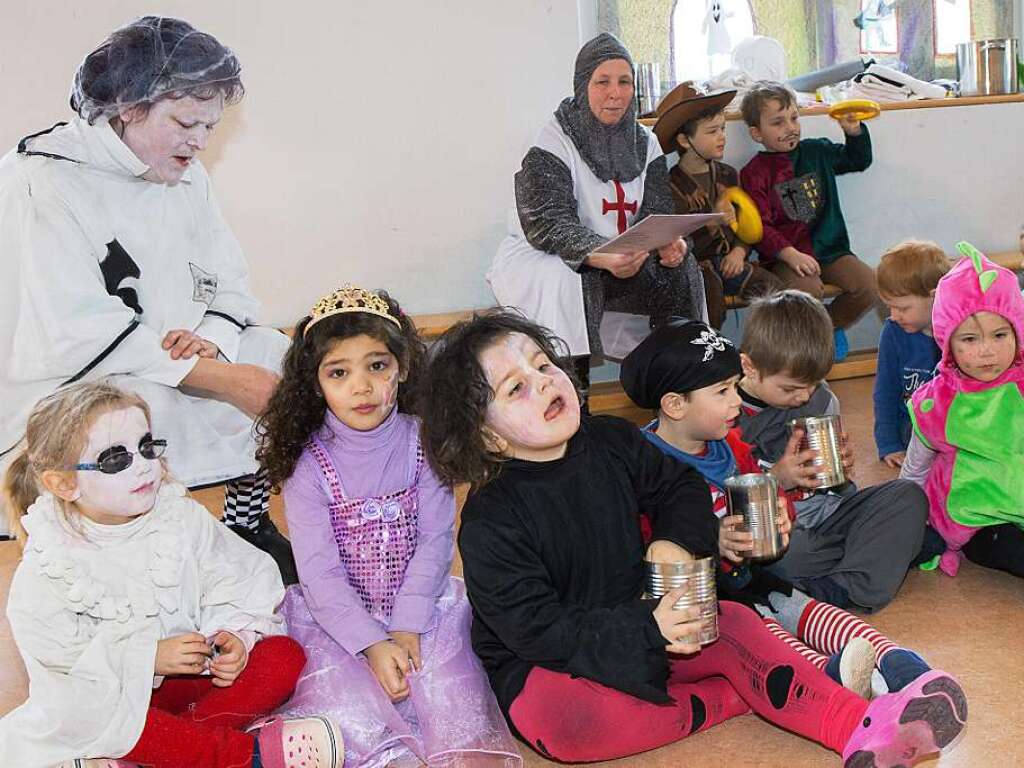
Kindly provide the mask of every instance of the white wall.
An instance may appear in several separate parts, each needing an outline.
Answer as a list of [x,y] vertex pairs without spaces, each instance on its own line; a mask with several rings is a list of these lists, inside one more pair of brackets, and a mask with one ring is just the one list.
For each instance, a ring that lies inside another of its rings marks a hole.
[[571,90],[572,65],[579,42],[578,7],[572,0],[495,0],[288,2],[277,0],[163,0],[93,0],[89,3],[39,0],[5,4],[0,32],[0,103],[5,105],[0,147],[12,147],[20,137],[68,118],[67,89],[80,60],[115,27],[145,12],[176,15],[215,35],[240,55],[248,95],[241,105],[228,111],[206,156],[222,206],[251,259],[253,289],[264,302],[264,322],[290,325],[323,293],[348,280],[391,290],[412,312],[428,312],[493,304],[484,274],[503,232],[512,194],[512,176],[534,131]]
[[[20,137],[68,117],[67,88],[80,59],[114,27],[134,16],[155,11],[182,16],[235,48],[243,63],[248,97],[228,112],[207,157],[222,205],[252,261],[254,289],[265,303],[264,322],[290,324],[320,295],[345,279],[390,289],[413,312],[441,311],[493,303],[483,274],[504,231],[514,172],[533,133],[571,88],[571,71],[580,36],[593,32],[594,0],[447,0],[443,2],[281,2],[277,0],[164,1],[94,0],[86,5],[38,0],[32,3],[7,3],[0,31],[0,103],[6,105],[0,147],[12,147]],[[872,123],[876,164],[866,173],[842,178],[840,188],[854,249],[871,264],[888,245],[908,236],[931,237],[950,250],[959,238],[996,251],[1013,247],[1024,216],[1024,152],[1019,139],[1024,103],[888,112]],[[741,122],[730,122],[729,159],[740,167],[755,150]],[[826,117],[804,118],[804,134],[840,137],[839,129]],[[867,322],[854,346],[872,346],[878,326]]]
[[599,11],[598,6],[599,0],[577,0],[578,12],[578,19],[579,39],[581,42],[589,40],[598,35],[602,30],[599,29]]

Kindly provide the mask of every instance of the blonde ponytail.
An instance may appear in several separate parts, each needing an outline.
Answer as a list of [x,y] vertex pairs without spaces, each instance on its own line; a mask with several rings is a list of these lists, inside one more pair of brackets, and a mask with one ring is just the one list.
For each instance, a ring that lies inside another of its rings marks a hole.
[[23,450],[9,466],[3,478],[3,495],[6,503],[9,529],[23,545],[26,534],[21,522],[21,518],[40,493],[35,474],[32,469],[27,450]]

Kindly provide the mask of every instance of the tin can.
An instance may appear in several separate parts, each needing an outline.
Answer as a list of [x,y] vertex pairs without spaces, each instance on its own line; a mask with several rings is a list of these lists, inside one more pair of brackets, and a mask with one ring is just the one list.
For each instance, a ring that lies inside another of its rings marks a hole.
[[664,563],[645,562],[646,586],[648,597],[660,598],[670,591],[683,587],[686,591],[673,607],[678,610],[694,607],[699,607],[700,628],[696,637],[685,638],[691,642],[707,645],[718,639],[716,576],[716,564],[713,558],[708,557],[692,561]]
[[812,463],[817,470],[815,477],[819,482],[819,488],[828,488],[842,485],[847,482],[842,458],[843,434],[842,422],[839,415],[828,415],[817,417],[809,417],[792,420],[789,424],[791,430],[802,429],[804,434],[799,447],[800,452],[811,448],[819,454]]
[[654,113],[660,98],[661,83],[660,78],[660,65],[656,63],[639,63],[637,67],[635,80],[636,84],[635,92],[637,103],[638,116],[642,117]]
[[753,534],[753,547],[748,556],[750,560],[765,560],[776,559],[784,551],[782,535],[778,527],[779,507],[777,482],[771,475],[752,473],[734,476],[727,479],[726,484],[729,514],[742,516],[744,521],[742,530]]

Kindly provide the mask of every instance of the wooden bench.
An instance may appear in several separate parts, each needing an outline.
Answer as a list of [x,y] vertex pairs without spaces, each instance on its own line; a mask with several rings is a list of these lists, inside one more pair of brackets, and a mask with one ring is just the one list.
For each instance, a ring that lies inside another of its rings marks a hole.
[[[727,309],[741,309],[750,305],[738,296],[727,296],[725,301]],[[833,299],[837,297],[841,294],[841,289],[837,286],[825,283],[824,290],[823,299]]]
[[[490,308],[480,308],[441,313],[414,315],[413,320],[422,337],[427,340],[435,340],[451,327],[457,323],[471,318],[474,312],[485,311]],[[988,258],[1001,266],[1017,272],[1024,272],[1024,253],[1017,251],[1005,251],[987,254]],[[747,306],[746,302],[736,296],[726,297],[726,304],[729,309],[739,309]],[[835,299],[841,292],[837,285],[825,284],[824,299]]]
[[[485,311],[489,308],[481,308],[442,313],[414,315],[412,319],[424,340],[435,340],[456,323],[470,319],[474,312]],[[635,408],[622,391],[618,382],[603,382],[592,385],[590,401],[592,411],[596,413],[617,413],[623,416],[630,408]],[[877,365],[877,349],[869,349],[851,353],[844,361],[833,366],[826,378],[831,381],[875,375]],[[987,254],[988,258],[999,265],[1017,272],[1024,272],[1024,254],[1019,251],[1005,251]],[[748,305],[738,297],[728,297],[726,302],[729,309],[741,309]],[[824,298],[832,299],[842,293],[837,286],[826,284]]]
[[[413,315],[412,319],[422,338],[426,340],[435,340],[455,324],[470,319],[474,312],[481,312],[492,308],[479,308],[442,313]],[[726,306],[730,309],[740,309],[749,305],[738,296],[726,297]],[[837,286],[826,284],[824,298],[829,299],[837,297],[841,292]]]

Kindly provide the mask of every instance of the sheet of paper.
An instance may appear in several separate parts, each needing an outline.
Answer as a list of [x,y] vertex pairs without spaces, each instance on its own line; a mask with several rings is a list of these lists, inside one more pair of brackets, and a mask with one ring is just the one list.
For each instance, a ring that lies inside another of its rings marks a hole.
[[710,223],[718,223],[724,216],[720,213],[702,214],[672,215],[657,214],[649,216],[598,248],[591,253],[633,253],[643,251],[652,251],[667,245],[680,237],[684,237]]

